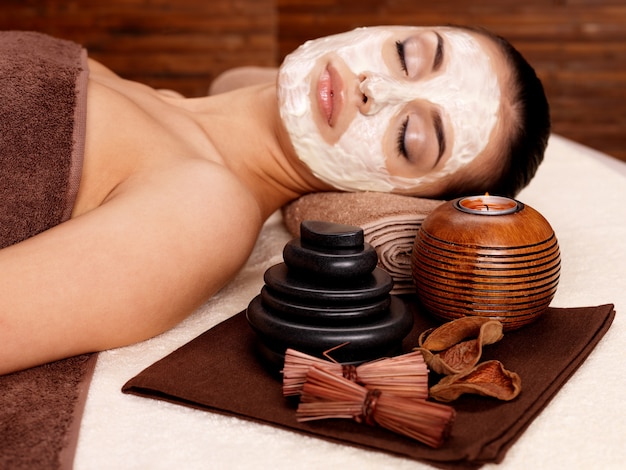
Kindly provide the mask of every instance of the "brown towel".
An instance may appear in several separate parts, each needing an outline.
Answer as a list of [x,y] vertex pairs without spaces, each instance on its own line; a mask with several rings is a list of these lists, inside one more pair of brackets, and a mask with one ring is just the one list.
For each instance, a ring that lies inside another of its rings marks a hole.
[[[281,397],[281,384],[260,365],[255,354],[255,337],[248,326],[243,312],[209,330],[148,368],[123,386],[124,392],[233,415],[342,443],[391,453],[423,461],[445,468],[475,468],[487,462],[502,462],[507,451],[586,358],[611,325],[615,312],[612,304],[595,307],[562,309],[551,308],[533,324],[507,334],[503,340],[486,348],[484,359],[500,359],[507,368],[520,374],[523,386],[522,394],[510,403],[474,396],[463,396],[453,404],[458,414],[450,439],[441,449],[433,449],[380,428],[370,427],[347,420],[331,420],[298,424],[295,417],[295,404]],[[418,333],[435,324],[431,318],[421,315],[412,295],[403,298],[415,314],[415,327],[405,342],[406,350],[416,346]]]
[[415,289],[411,274],[411,255],[415,237],[424,218],[443,201],[390,194],[369,192],[355,193],[325,192],[305,195],[294,201],[283,208],[283,218],[288,229],[295,237],[299,236],[300,222],[304,220],[321,220],[357,226],[363,228],[366,242],[372,245],[378,253],[379,265],[391,275],[394,281],[393,294],[413,293]]
[[[85,50],[73,43],[30,32],[0,32],[0,248],[22,241],[70,218],[81,176],[86,118],[86,90],[88,74]],[[82,409],[96,355],[85,355],[0,377],[0,468],[23,469],[42,469],[71,468]]]
[[72,468],[80,423],[89,385],[96,362],[97,354],[87,354],[40,366],[0,377],[0,468],[15,470],[43,470],[68,469]]
[[70,217],[81,177],[86,119],[86,90],[88,74],[86,52],[77,44],[32,32],[0,32],[0,248],[21,241],[60,223]]

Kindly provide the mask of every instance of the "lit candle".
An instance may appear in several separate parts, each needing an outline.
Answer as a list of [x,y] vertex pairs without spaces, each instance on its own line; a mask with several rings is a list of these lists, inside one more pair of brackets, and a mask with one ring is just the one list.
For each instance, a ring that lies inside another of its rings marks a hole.
[[511,198],[500,196],[493,196],[488,194],[481,196],[471,196],[462,198],[456,201],[455,207],[460,210],[467,213],[482,215],[501,215],[510,214],[518,211],[523,208],[523,204]]

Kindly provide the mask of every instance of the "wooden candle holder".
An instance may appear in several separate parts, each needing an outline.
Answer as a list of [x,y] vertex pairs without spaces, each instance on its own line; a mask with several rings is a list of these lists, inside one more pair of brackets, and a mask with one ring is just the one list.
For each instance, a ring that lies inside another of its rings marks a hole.
[[556,292],[560,273],[560,252],[555,233],[545,218],[534,209],[514,199],[487,195],[462,198],[442,204],[425,219],[416,237],[412,257],[412,271],[419,299],[431,314],[446,321],[469,315],[490,317],[502,321],[505,330],[513,330],[532,322],[547,309]]

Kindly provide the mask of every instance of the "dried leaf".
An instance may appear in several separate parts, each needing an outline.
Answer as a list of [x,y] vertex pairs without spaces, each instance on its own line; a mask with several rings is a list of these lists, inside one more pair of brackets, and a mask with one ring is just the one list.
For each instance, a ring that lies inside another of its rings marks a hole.
[[428,330],[420,335],[419,341],[420,347],[415,349],[421,352],[429,368],[437,373],[446,375],[463,373],[472,369],[480,360],[483,346],[497,342],[503,337],[503,328],[500,321],[482,317],[463,317],[444,324],[436,329]]
[[[477,338],[485,324],[490,324],[486,331],[483,331],[483,344],[491,344],[496,342],[502,338],[502,326],[500,322],[487,317],[471,316],[466,316],[447,322],[436,328],[427,330],[420,335],[419,340],[419,346],[432,351],[442,351],[460,342],[469,338]],[[500,325],[500,328],[494,327],[494,323]]]
[[431,398],[444,402],[453,401],[463,394],[468,393],[497,398],[497,399],[507,401],[511,400],[518,396],[521,391],[521,379],[519,375],[513,372],[506,370],[500,361],[491,360],[481,363],[468,372],[452,375],[445,377],[437,384],[430,388],[430,394]]

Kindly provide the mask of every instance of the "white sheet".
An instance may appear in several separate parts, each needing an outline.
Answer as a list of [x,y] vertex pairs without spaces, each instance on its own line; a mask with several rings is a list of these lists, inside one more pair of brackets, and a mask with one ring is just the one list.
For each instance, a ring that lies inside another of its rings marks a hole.
[[[510,450],[501,467],[508,469],[554,469],[623,468],[626,457],[626,382],[623,356],[626,349],[626,324],[623,317],[626,303],[626,164],[558,136],[552,136],[545,161],[530,186],[519,195],[519,199],[542,213],[550,222],[558,237],[562,253],[562,275],[553,306],[570,307],[615,303],[617,314],[611,329],[582,366]],[[261,288],[264,270],[282,260],[282,246],[291,238],[276,213],[266,224],[251,259],[236,279],[218,295],[176,328],[154,339],[135,345],[101,353],[90,390],[82,423],[75,462],[75,469],[294,469],[356,468],[361,469],[411,469],[432,467],[411,460],[335,444],[272,427],[159,401],[120,393],[121,385],[145,368],[214,325],[244,309]]]

